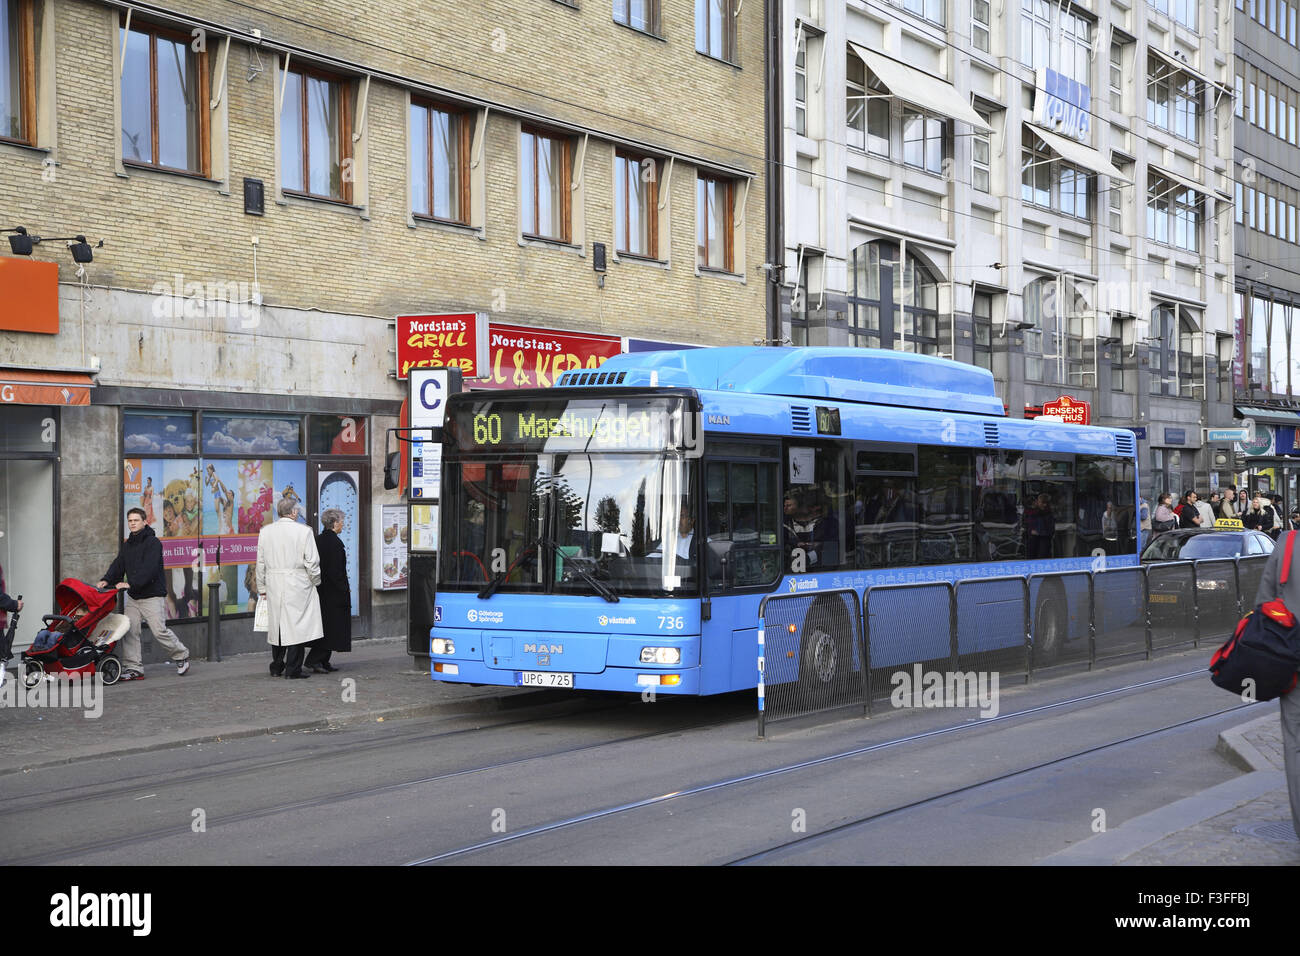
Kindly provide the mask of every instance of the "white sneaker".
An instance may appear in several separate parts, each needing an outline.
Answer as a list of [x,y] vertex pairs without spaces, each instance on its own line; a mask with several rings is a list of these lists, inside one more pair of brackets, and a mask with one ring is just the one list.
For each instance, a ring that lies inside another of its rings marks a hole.
[[187,658],[177,663],[177,676],[183,676],[188,672],[190,665],[190,660]]

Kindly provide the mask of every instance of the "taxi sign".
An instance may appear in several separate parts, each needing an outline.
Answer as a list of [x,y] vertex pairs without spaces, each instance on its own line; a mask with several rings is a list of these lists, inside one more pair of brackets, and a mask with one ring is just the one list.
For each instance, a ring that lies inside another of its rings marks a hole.
[[1213,527],[1221,528],[1244,529],[1244,525],[1241,519],[1235,518],[1217,518]]

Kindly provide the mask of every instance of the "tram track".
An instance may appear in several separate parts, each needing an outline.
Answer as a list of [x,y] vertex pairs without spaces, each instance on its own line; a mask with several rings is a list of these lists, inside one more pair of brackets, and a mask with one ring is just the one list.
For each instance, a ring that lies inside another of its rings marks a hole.
[[[18,807],[9,800],[0,810],[0,821],[27,813],[48,813],[85,803],[101,808],[107,800],[150,799],[173,788],[190,788],[270,771],[281,773],[308,762],[339,761],[349,757],[366,756],[415,743],[435,743],[457,737],[489,731],[512,731],[524,726],[576,719],[628,707],[621,701],[557,716],[547,715],[434,733],[409,733],[397,738],[358,742],[212,771],[207,768],[183,775],[170,774],[159,784],[157,773],[138,775],[127,784],[50,800],[37,793],[21,799],[29,802]],[[208,821],[213,828],[316,807],[323,807],[438,782],[601,749],[751,720],[746,717],[672,722],[656,729],[578,745],[551,749],[406,780],[276,804],[213,817]],[[0,860],[2,865],[41,865],[63,862],[84,854],[106,851],[172,833],[189,832],[186,824],[174,828],[148,831],[145,835],[129,834],[47,852]],[[5,829],[19,827],[7,823]]]
[[[733,776],[576,815],[408,862],[411,867],[458,861],[520,841],[590,824],[638,811],[805,771],[934,738],[1015,721],[1072,706],[1096,702],[1126,694],[1204,677],[1204,670],[1197,670],[1135,683],[1003,714],[975,723],[965,722],[745,774]],[[1096,752],[1214,718],[1250,705],[1242,704],[1058,757],[1030,767],[1022,768],[871,815],[800,839],[809,840],[844,827],[861,826],[871,821],[940,800],[973,789]],[[730,861],[740,862],[800,844],[798,840]]]

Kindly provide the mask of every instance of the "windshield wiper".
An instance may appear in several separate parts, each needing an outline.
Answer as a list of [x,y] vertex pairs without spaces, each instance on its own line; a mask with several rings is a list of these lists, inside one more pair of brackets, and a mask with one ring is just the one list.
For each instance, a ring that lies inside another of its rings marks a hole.
[[537,545],[535,541],[517,557],[514,563],[505,570],[497,574],[476,596],[480,599],[485,599],[491,597],[520,565],[531,557],[535,556]]
[[538,540],[549,547],[554,555],[559,556],[566,570],[571,570],[593,589],[597,594],[610,603],[618,603],[620,598],[614,591],[598,579],[580,563],[582,559],[564,554],[559,545],[552,539],[543,537]]

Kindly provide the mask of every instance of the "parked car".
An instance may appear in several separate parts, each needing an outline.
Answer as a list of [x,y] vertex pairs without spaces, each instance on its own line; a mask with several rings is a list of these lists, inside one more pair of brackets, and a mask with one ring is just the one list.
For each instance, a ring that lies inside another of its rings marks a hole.
[[1271,554],[1275,546],[1273,539],[1262,532],[1243,529],[1209,528],[1174,529],[1160,534],[1151,541],[1141,555],[1141,562],[1209,559]]

